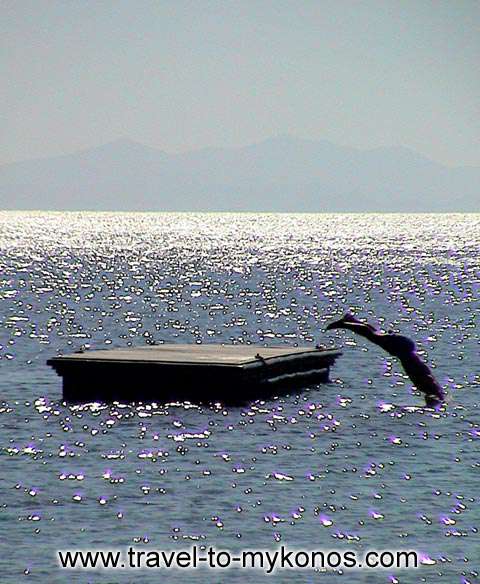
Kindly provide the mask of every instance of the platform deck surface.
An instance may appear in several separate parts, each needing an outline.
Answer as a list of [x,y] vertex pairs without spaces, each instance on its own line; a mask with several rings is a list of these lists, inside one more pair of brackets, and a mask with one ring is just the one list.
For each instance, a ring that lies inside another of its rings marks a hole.
[[253,362],[258,361],[257,355],[266,360],[276,358],[289,357],[308,353],[327,354],[327,351],[313,347],[264,347],[256,345],[181,344],[166,344],[135,348],[119,348],[104,350],[95,350],[69,354],[64,356],[52,358],[52,361],[61,362],[79,361],[84,362],[98,361],[107,362],[137,363],[146,362],[186,364],[204,364],[238,366]]

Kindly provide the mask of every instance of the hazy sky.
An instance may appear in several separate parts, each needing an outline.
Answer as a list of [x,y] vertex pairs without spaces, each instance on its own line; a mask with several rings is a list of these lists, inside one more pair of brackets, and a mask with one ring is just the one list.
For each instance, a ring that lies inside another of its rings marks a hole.
[[173,152],[208,146],[240,146],[282,133],[366,148],[401,143],[445,164],[480,164],[480,3],[476,0],[403,0],[355,1],[343,0],[169,1],[0,0],[0,67],[2,82],[0,93],[0,163],[67,153],[125,136]]

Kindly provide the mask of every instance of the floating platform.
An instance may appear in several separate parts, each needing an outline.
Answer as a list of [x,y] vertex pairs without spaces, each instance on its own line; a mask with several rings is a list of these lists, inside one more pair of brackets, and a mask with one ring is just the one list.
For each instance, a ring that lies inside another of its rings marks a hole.
[[164,403],[174,401],[238,403],[275,395],[282,388],[300,388],[316,383],[328,381],[330,367],[341,353],[336,350],[327,350],[323,348],[274,346],[201,344],[161,344],[137,348],[119,348],[107,350],[90,350],[53,358],[47,361],[63,379],[63,400],[73,403],[85,403],[94,401],[153,402]]

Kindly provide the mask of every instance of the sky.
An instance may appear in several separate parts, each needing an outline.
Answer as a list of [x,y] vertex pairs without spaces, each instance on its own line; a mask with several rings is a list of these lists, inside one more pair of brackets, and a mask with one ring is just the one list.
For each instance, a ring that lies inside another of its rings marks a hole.
[[407,146],[445,165],[480,165],[480,3],[476,0],[315,0],[196,1],[176,0],[60,0],[0,0],[0,71],[3,82],[0,91],[0,163],[69,153],[125,137],[175,153],[199,148],[241,146],[281,134],[323,140],[364,149],[395,145]]

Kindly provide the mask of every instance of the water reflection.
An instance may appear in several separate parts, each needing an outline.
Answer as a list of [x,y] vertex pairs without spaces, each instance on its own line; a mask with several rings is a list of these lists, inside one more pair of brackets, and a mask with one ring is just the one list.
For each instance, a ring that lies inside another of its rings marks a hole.
[[[0,213],[0,421],[1,475],[0,516],[9,551],[0,558],[0,570],[5,581],[57,579],[54,555],[56,548],[150,546],[157,548],[185,547],[195,543],[233,549],[274,547],[279,542],[297,547],[408,548],[421,550],[425,561],[420,573],[355,573],[355,582],[478,582],[479,523],[478,486],[479,405],[478,337],[480,217],[456,215],[257,215],[34,213]],[[44,365],[47,358],[89,345],[96,348],[174,342],[201,342],[344,345],[345,352],[332,371],[333,383],[239,408],[182,403],[90,404],[67,406],[60,401],[60,379]],[[448,394],[448,405],[437,413],[423,409],[421,396],[413,395],[398,363],[358,339],[324,334],[324,325],[348,306],[377,323],[415,338]],[[75,572],[67,576],[73,582],[131,581],[124,573],[88,577]],[[245,581],[242,571],[229,570],[228,580]],[[336,581],[336,573],[321,573],[322,582]],[[295,580],[309,582],[318,575],[298,574]],[[203,582],[207,574],[189,572],[189,578]],[[171,573],[168,581],[183,581],[183,574]],[[287,581],[291,573],[275,577]]]

